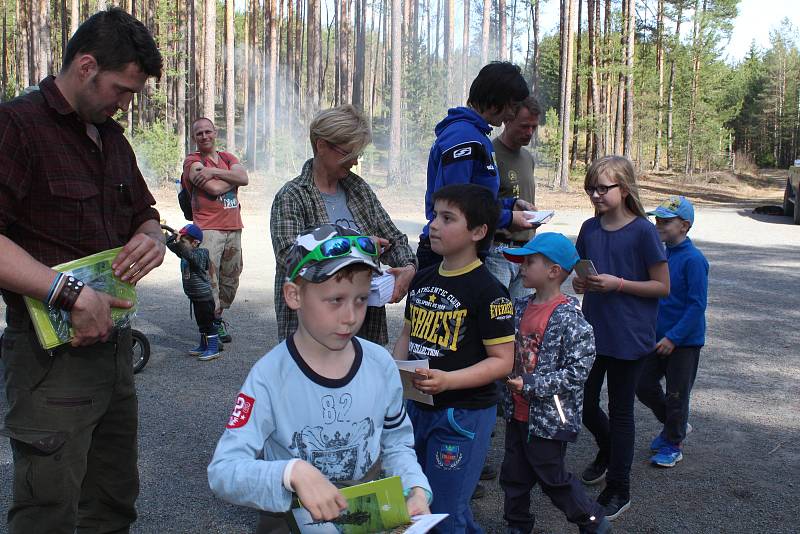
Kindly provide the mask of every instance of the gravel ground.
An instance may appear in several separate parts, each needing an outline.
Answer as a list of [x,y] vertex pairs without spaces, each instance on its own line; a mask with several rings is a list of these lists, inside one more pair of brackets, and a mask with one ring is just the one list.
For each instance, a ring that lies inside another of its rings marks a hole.
[[[797,532],[800,489],[800,398],[797,326],[800,322],[797,292],[800,266],[800,229],[789,224],[789,218],[754,216],[749,208],[702,208],[698,209],[696,225],[691,234],[711,263],[707,345],[704,349],[692,403],[691,421],[695,430],[686,441],[684,461],[672,470],[649,467],[647,445],[658,429],[657,422],[641,404],[637,406],[637,445],[633,469],[632,507],[614,525],[617,532],[644,533],[702,532]],[[195,343],[196,329],[180,287],[177,259],[169,252],[165,264],[140,284],[140,311],[134,325],[149,336],[153,353],[147,368],[136,377],[140,407],[140,467],[142,487],[138,502],[139,518],[132,531],[137,533],[208,532],[231,533],[251,532],[256,517],[253,511],[220,502],[209,491],[204,471],[228,416],[239,387],[252,364],[276,342],[272,294],[274,264],[267,228],[271,190],[253,190],[245,193],[245,268],[236,302],[228,317],[234,339],[219,360],[203,364],[184,354]],[[496,481],[489,481],[487,496],[474,504],[475,514],[488,533],[503,532],[502,493]],[[533,507],[538,517],[535,532],[558,533],[575,531],[539,491],[534,489]],[[6,511],[10,502],[12,462],[7,440],[0,441],[0,510]],[[560,211],[547,229],[575,237],[581,221],[591,215],[588,209]],[[568,452],[568,464],[577,472],[594,457],[594,445],[587,431]],[[415,236],[420,226],[419,216],[393,207],[386,194],[385,206],[408,235]],[[174,192],[163,191],[162,215],[174,225],[183,220],[173,202]],[[498,466],[502,459],[502,427],[500,423],[490,457]],[[400,331],[402,304],[389,309],[390,332]],[[0,393],[0,414],[5,412],[5,395]],[[587,490],[594,496],[601,488]]]

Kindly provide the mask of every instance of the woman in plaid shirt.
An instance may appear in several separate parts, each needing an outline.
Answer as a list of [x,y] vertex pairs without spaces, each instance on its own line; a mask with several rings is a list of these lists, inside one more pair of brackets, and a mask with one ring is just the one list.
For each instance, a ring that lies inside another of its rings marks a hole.
[[[351,171],[364,149],[371,142],[371,133],[365,117],[350,104],[319,112],[310,125],[310,139],[314,157],[305,162],[301,174],[283,186],[274,198],[270,218],[271,237],[276,260],[275,291],[275,305],[280,340],[294,333],[297,325],[295,313],[287,307],[283,298],[282,287],[286,278],[286,256],[297,235],[308,228],[326,223],[335,223],[378,238],[382,251],[380,261],[392,267],[387,271],[395,276],[395,288],[390,302],[399,302],[405,295],[416,270],[416,258],[408,243],[407,236],[396,227],[370,187],[363,179]],[[382,345],[388,342],[385,307],[370,307],[358,336]]]

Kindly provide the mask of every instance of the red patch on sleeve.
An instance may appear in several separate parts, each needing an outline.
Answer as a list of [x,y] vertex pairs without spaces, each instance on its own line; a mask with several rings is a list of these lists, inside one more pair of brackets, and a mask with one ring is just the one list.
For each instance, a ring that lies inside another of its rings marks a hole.
[[255,401],[255,399],[240,392],[237,397],[235,406],[230,417],[226,428],[232,429],[244,426],[247,422],[252,412]]

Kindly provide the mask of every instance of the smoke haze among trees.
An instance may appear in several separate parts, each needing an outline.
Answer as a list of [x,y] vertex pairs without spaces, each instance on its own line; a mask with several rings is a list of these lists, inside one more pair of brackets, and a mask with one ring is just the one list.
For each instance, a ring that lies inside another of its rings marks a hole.
[[[578,172],[594,158],[610,153],[626,154],[643,170],[671,170],[684,173],[743,166],[787,166],[800,156],[800,59],[796,29],[785,19],[772,33],[768,50],[752,47],[742,62],[727,64],[725,50],[737,13],[737,0],[235,0],[0,0],[3,28],[0,91],[5,101],[59,69],[65,43],[80,22],[97,10],[116,5],[134,14],[153,31],[166,62],[161,80],[151,80],[126,113],[119,115],[151,179],[173,180],[185,151],[194,149],[187,127],[196,116],[214,116],[221,145],[241,156],[247,166],[284,179],[293,176],[309,153],[307,122],[321,108],[349,102],[364,110],[373,128],[374,141],[364,157],[365,173],[391,184],[419,182],[436,125],[450,106],[464,104],[471,80],[486,61],[514,59],[546,111],[535,148],[541,164],[552,166],[557,185],[567,187],[570,171]],[[557,31],[546,33],[541,30],[541,6],[557,3],[562,17]]]

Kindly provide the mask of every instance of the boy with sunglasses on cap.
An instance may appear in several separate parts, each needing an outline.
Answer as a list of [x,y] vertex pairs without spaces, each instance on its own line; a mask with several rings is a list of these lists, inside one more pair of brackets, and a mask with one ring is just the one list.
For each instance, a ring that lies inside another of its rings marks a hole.
[[[683,459],[682,443],[691,428],[688,421],[690,395],[697,373],[700,351],[705,341],[707,293],[709,264],[703,254],[686,235],[694,223],[694,210],[690,201],[682,196],[671,196],[647,215],[655,216],[658,235],[665,244],[671,284],[670,295],[660,299],[656,327],[657,344],[654,352],[645,357],[637,388],[637,396],[641,402],[650,408],[664,428],[651,442],[651,464],[662,467],[672,467]],[[663,377],[666,383],[666,393],[660,383]]]
[[196,224],[188,224],[167,239],[166,246],[181,259],[180,264],[184,292],[190,300],[200,334],[200,344],[188,353],[195,356],[201,361],[208,361],[219,358],[221,347],[214,322],[214,303],[210,279],[210,272],[214,267],[210,260],[208,249],[200,248],[203,238],[203,232]]
[[326,224],[298,236],[288,256],[287,277],[283,290],[287,305],[297,312],[298,330],[256,362],[245,381],[207,471],[211,490],[226,501],[262,510],[257,532],[289,532],[286,516],[295,493],[316,522],[335,519],[348,504],[336,487],[388,476],[401,476],[409,514],[429,513],[430,487],[413,450],[413,430],[405,409],[399,372],[388,352],[379,345],[354,337],[365,317],[372,272],[379,272],[377,245],[370,239],[337,225]]
[[427,366],[419,365],[415,385],[422,393],[433,395],[433,406],[410,400],[407,406],[414,428],[416,453],[435,493],[432,512],[451,515],[436,527],[438,532],[483,532],[473,519],[470,502],[486,458],[496,419],[497,390],[495,380],[506,377],[513,367],[513,311],[508,292],[478,259],[478,254],[492,238],[500,209],[491,190],[474,184],[444,186],[433,194],[434,215],[429,234],[432,250],[443,257],[443,261],[420,271],[414,277],[407,297],[404,328],[394,348],[396,359],[427,360]]
[[521,264],[520,272],[524,287],[535,289],[534,295],[514,299],[515,335],[515,369],[508,379],[504,399],[506,421],[505,454],[500,475],[500,484],[505,493],[504,514],[509,534],[528,534],[534,526],[535,517],[530,511],[530,492],[537,483],[570,522],[577,524],[581,533],[611,533],[611,527],[600,505],[588,498],[579,479],[565,469],[565,458],[567,443],[576,441],[580,429],[584,384],[595,358],[595,347],[593,331],[581,312],[577,299],[561,293],[561,287],[579,259],[578,251],[568,238],[558,233],[541,233],[520,248],[505,248],[502,253],[510,261]]

